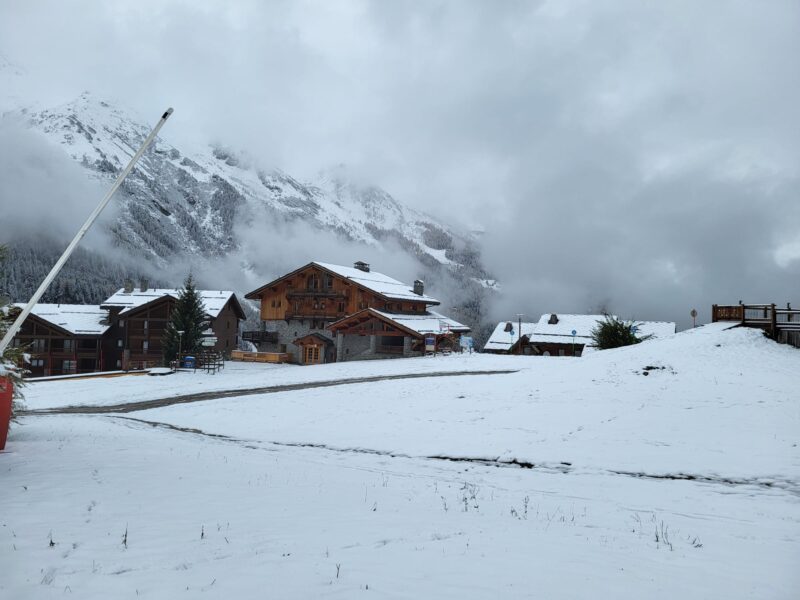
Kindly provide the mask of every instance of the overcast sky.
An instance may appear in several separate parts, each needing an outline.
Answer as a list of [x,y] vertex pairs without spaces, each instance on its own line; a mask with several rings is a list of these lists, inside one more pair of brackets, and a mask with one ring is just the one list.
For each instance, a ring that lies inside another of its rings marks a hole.
[[503,282],[506,293],[495,309],[497,316],[519,312],[582,311],[603,304],[627,316],[681,320],[685,325],[693,305],[707,316],[710,303],[800,301],[800,1],[554,1],[550,2],[250,1],[21,2],[0,1],[0,54],[26,71],[18,92],[45,105],[71,100],[84,89],[126,104],[153,122],[168,104],[177,109],[164,136],[177,145],[215,140],[242,149],[303,179],[340,162],[405,202],[459,226],[482,226],[485,263]]

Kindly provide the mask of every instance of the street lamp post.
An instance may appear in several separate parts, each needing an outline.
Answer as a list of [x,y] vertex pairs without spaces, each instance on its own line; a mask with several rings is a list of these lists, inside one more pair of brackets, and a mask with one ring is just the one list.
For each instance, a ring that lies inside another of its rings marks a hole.
[[522,313],[517,313],[518,321],[518,354],[522,354],[521,341],[521,323],[522,323],[521,319],[524,314]]
[[177,359],[177,366],[176,371],[180,366],[181,357],[182,339],[182,335],[185,333],[184,330],[178,330],[177,332],[179,335],[179,347]]

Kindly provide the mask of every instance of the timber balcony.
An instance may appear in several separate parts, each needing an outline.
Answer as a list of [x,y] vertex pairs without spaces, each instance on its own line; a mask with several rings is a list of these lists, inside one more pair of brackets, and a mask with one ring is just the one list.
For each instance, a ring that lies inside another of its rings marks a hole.
[[774,304],[741,304],[735,305],[712,305],[712,322],[723,321],[732,321],[739,322],[742,326],[762,329],[778,342],[788,344],[800,348],[800,310],[794,309],[788,303],[786,309],[778,307]]
[[272,331],[262,331],[257,330],[253,331],[244,331],[241,338],[245,341],[249,341],[255,343],[259,343],[263,342],[274,343],[278,343],[278,332]]
[[286,294],[288,298],[303,297],[326,298],[345,300],[348,296],[343,292],[330,289],[318,289],[296,288],[288,288]]

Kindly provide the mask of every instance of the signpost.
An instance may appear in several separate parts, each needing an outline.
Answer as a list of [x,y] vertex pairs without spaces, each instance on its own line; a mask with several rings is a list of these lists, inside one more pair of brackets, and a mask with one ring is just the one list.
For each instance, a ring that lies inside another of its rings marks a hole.
[[436,340],[434,336],[425,336],[425,349],[426,353],[431,352],[435,354],[436,344]]
[[696,318],[698,314],[696,309],[692,309],[690,313],[691,318],[692,316],[693,322],[693,328],[697,327],[696,326]]
[[575,339],[577,332],[574,328],[571,332],[572,338],[572,347],[573,353],[572,355],[574,358],[575,354]]

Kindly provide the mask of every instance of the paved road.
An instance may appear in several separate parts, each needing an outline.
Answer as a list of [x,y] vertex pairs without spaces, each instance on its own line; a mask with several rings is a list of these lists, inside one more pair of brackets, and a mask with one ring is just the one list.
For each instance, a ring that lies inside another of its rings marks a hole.
[[419,373],[351,378],[241,389],[204,392],[143,401],[100,406],[67,406],[54,408],[18,411],[19,416],[65,414],[91,414],[128,413],[179,404],[259,394],[275,393],[308,389],[392,380],[483,375],[497,375],[515,373],[517,370],[483,370],[479,371],[464,371]]

